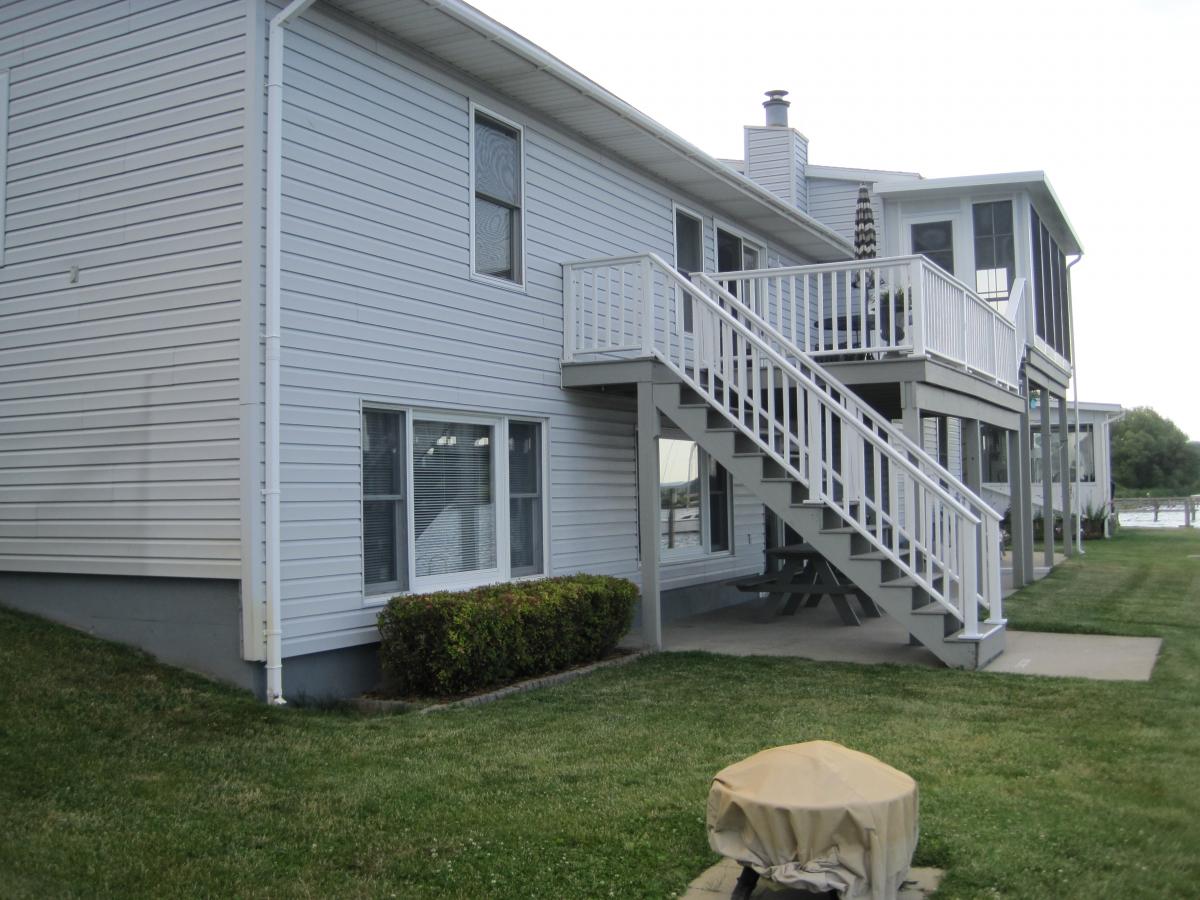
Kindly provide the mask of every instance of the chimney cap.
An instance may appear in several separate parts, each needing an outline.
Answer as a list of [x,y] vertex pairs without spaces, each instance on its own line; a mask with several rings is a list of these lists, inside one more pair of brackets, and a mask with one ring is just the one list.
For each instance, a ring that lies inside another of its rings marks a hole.
[[771,90],[766,92],[767,100],[763,102],[763,106],[766,111],[766,126],[781,126],[786,127],[788,123],[788,115],[787,110],[791,103],[783,98],[790,92],[783,90]]

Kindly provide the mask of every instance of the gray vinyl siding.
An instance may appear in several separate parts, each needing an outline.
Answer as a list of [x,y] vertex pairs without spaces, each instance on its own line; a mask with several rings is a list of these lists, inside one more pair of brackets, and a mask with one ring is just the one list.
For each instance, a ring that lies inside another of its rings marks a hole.
[[[806,180],[810,215],[848,240],[853,242],[859,182],[854,181],[811,177]],[[872,205],[874,210],[878,252],[883,256],[884,250],[882,202],[878,197],[872,195]]]
[[792,134],[789,130],[774,128],[747,128],[745,132],[745,172],[750,179],[792,205],[796,203],[795,162]]
[[[373,403],[418,410],[536,417],[548,421],[551,569],[554,574],[588,571],[638,578],[634,406],[632,398],[560,388],[563,315],[561,265],[568,261],[651,250],[672,259],[672,199],[704,215],[706,264],[713,264],[712,212],[574,143],[545,122],[433,69],[318,7],[289,30],[285,70],[283,225],[282,506],[284,647],[289,656],[375,640],[378,606],[365,602],[362,588],[360,408]],[[526,284],[520,290],[470,278],[468,138],[470,101],[524,126]],[[762,507],[740,488],[735,495],[735,555],[664,567],[664,589],[762,569]]]
[[5,250],[0,276],[0,570],[237,578],[240,558],[238,414],[244,2],[205,0],[136,4],[74,0],[57,4],[21,2],[0,5],[0,66],[10,77]]
[[807,180],[806,176],[808,143],[806,139],[792,133],[793,174],[794,194],[793,202],[801,211],[807,213],[809,204]]

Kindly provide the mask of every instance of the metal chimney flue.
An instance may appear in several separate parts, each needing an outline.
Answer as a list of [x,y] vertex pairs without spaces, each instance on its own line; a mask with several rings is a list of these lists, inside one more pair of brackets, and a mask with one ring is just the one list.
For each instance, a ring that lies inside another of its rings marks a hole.
[[766,125],[788,127],[788,109],[790,102],[784,99],[789,92],[785,90],[772,90],[765,93],[768,98],[763,104],[766,114]]

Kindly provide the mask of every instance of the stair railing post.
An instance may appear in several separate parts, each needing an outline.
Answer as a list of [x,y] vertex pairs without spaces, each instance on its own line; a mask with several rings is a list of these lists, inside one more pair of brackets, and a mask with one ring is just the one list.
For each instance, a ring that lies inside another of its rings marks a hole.
[[642,259],[641,274],[642,328],[642,352],[644,356],[649,357],[653,355],[655,340],[655,317],[652,261],[648,255]]
[[985,575],[987,582],[987,593],[989,613],[986,623],[990,625],[1004,625],[1001,574],[1001,566],[1003,550],[1000,523],[988,515],[983,522],[987,529],[986,536],[987,546],[991,548]]
[[913,276],[910,280],[911,306],[911,314],[913,322],[913,352],[915,356],[925,356],[924,289],[924,271],[923,260],[919,257],[910,261],[910,270]]
[[563,362],[569,362],[573,361],[575,349],[576,308],[578,300],[574,268],[568,264],[563,265],[564,313]]

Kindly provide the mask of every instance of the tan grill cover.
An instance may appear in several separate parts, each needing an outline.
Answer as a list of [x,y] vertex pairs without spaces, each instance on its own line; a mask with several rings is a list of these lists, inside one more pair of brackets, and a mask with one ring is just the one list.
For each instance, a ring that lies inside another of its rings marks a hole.
[[827,741],[814,741],[769,749],[723,769],[713,780],[707,803],[707,829],[711,849],[779,883],[815,891],[836,891],[844,898],[894,899],[909,868],[918,837],[918,790],[914,779],[870,756]]

